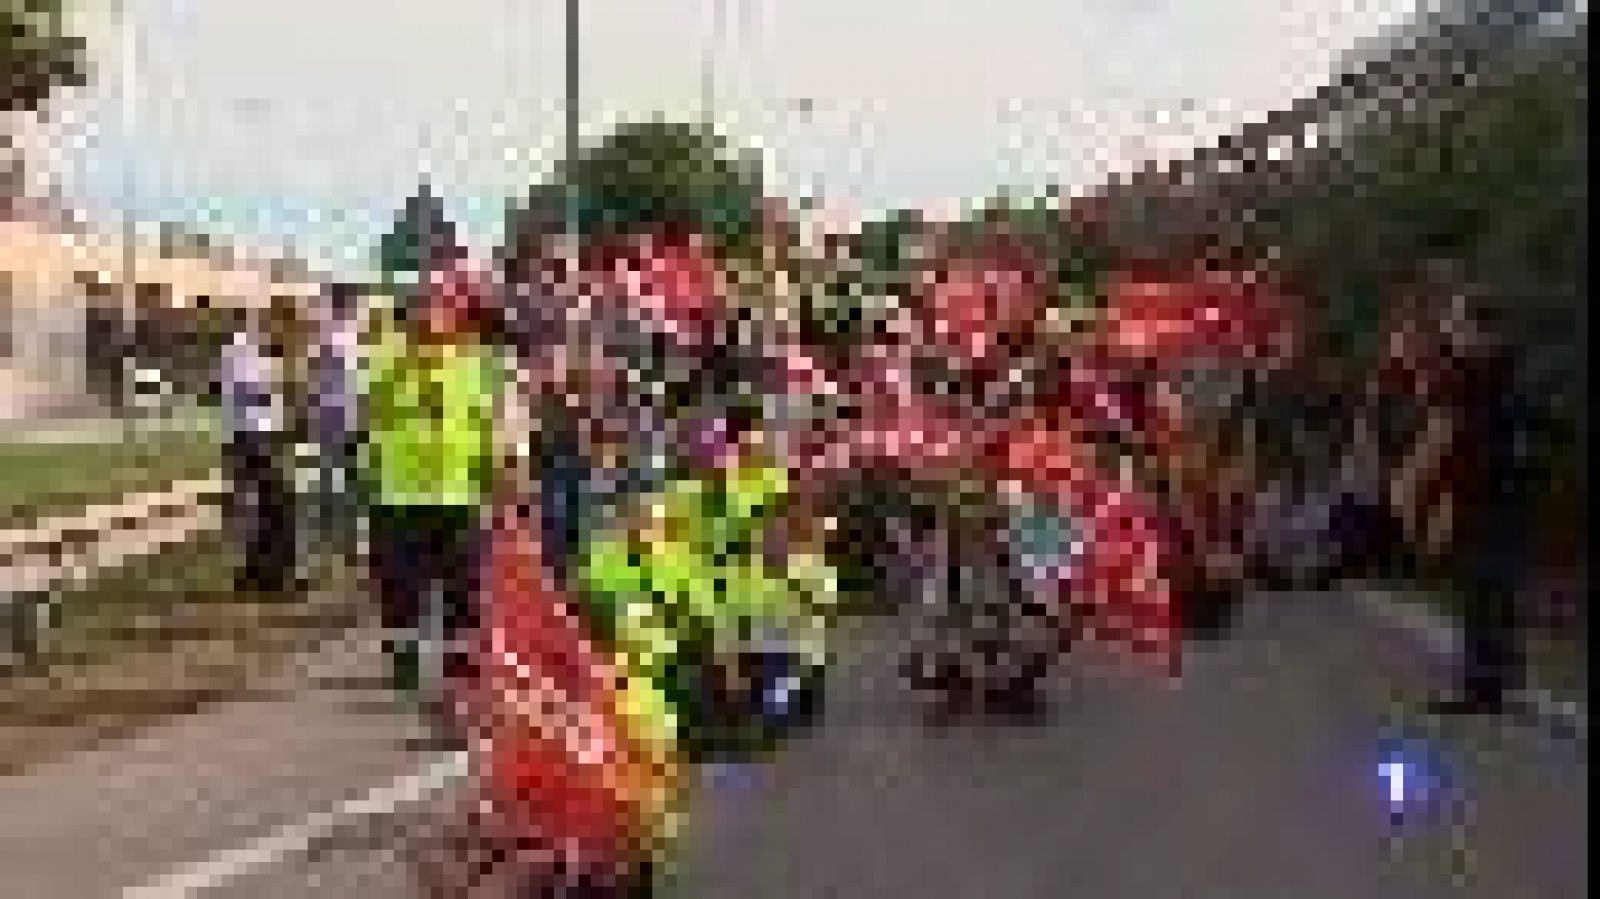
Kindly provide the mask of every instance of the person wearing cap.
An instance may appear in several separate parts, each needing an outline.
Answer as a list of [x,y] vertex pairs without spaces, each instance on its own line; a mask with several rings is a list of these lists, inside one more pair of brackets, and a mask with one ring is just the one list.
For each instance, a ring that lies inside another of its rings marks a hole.
[[364,388],[369,434],[363,458],[371,481],[370,546],[394,687],[408,693],[420,688],[420,640],[427,600],[435,587],[442,595],[446,679],[470,674],[471,656],[457,643],[477,626],[481,539],[480,516],[496,472],[496,425],[506,368],[498,349],[481,339],[482,300],[468,278],[438,277],[422,303],[406,313],[402,328],[386,335],[366,368]]
[[762,458],[760,431],[737,415],[730,421],[718,417],[703,425],[695,451],[695,470],[648,499],[626,532],[606,536],[589,546],[582,570],[588,611],[599,631],[620,644],[672,697],[690,754],[721,746],[730,726],[752,721],[761,683],[772,673],[818,672],[825,661],[825,628],[836,591],[836,577],[823,558],[811,510],[793,506],[786,471]]

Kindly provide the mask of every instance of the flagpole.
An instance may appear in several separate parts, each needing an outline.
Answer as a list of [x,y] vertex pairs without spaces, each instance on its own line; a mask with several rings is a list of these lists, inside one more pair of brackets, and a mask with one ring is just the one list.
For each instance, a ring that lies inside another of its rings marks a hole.
[[[124,437],[133,437],[134,392],[137,385],[137,367],[131,361],[135,347],[139,314],[137,296],[137,230],[135,204],[135,176],[131,153],[125,152],[122,162],[121,277],[122,332],[123,336],[119,404],[124,426]],[[132,146],[137,104],[136,81],[138,74],[138,38],[133,12],[125,3],[121,9],[122,29],[122,105],[124,137],[128,147]]]

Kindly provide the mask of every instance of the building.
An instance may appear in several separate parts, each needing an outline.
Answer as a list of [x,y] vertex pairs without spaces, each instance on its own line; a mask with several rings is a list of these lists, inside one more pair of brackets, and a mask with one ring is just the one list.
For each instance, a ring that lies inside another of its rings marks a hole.
[[123,334],[134,334],[134,339],[175,341],[190,330],[165,327],[174,322],[197,322],[208,310],[231,307],[265,308],[277,297],[306,309],[322,289],[313,273],[279,263],[240,259],[201,240],[183,240],[174,228],[163,229],[164,239],[137,246],[132,254],[124,253],[124,242],[75,225],[62,216],[15,214],[0,222],[0,420],[88,412],[96,406],[96,373],[119,365]]

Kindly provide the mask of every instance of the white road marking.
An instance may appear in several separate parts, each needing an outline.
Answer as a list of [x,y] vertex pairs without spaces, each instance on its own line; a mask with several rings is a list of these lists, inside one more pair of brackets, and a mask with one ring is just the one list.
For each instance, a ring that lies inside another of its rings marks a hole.
[[271,831],[249,842],[220,852],[202,861],[179,868],[145,884],[123,890],[123,899],[186,899],[206,890],[214,889],[250,872],[306,850],[342,823],[357,819],[384,815],[427,798],[464,775],[467,768],[466,753],[455,753],[437,760],[415,773],[403,776],[362,796],[350,799],[332,808]]
[[1359,602],[1370,612],[1390,626],[1402,631],[1423,642],[1431,653],[1446,658],[1452,658],[1460,654],[1462,642],[1459,629],[1451,625],[1441,614],[1430,611],[1417,604],[1400,602],[1381,592],[1361,589],[1356,593]]

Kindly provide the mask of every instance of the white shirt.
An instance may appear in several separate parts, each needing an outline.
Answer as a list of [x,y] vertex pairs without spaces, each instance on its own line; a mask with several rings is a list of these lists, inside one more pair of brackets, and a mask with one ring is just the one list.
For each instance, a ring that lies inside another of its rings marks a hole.
[[283,403],[275,360],[262,351],[257,341],[246,332],[236,334],[223,353],[222,395],[232,429],[237,433],[270,434],[280,432],[284,425]]
[[360,350],[360,322],[352,315],[345,320],[324,322],[318,349],[316,403],[322,426],[325,430],[349,434],[357,427],[357,402]]

